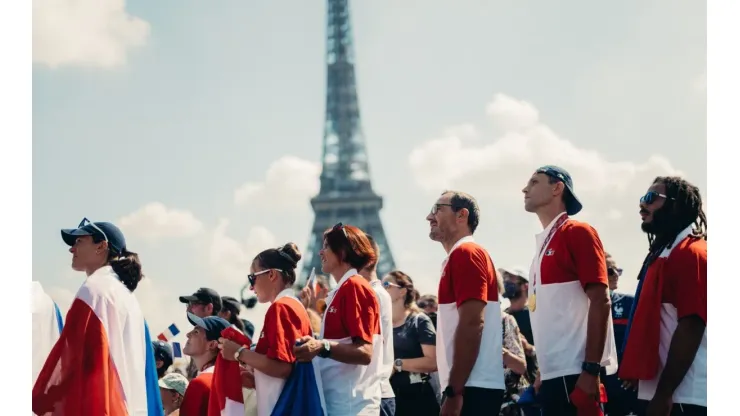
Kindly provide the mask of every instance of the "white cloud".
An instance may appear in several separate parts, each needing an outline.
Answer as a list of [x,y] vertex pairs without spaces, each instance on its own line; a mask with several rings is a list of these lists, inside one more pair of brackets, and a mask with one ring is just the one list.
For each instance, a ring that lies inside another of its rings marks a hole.
[[260,182],[247,182],[234,192],[234,204],[239,205],[269,203],[270,210],[293,210],[318,193],[319,189],[319,178],[321,167],[318,163],[308,161],[292,156],[285,156],[271,163],[266,173],[264,181]]
[[136,236],[141,237],[150,241],[155,241],[166,238],[177,238],[195,235],[203,229],[203,224],[189,211],[167,208],[164,204],[157,202],[151,202],[134,212],[122,218],[117,222],[125,233]]
[[244,284],[252,261],[256,255],[263,250],[270,247],[277,247],[276,237],[265,227],[258,226],[251,228],[243,241],[239,241],[227,235],[227,229],[230,221],[222,218],[212,234],[209,250],[209,263],[217,278],[230,283]]
[[53,68],[64,66],[111,68],[125,64],[129,50],[144,45],[150,33],[150,24],[140,18],[129,14],[125,9],[125,0],[33,0],[33,62]]
[[697,76],[696,78],[693,82],[693,87],[696,92],[703,95],[706,95],[707,91],[707,75],[706,71]]

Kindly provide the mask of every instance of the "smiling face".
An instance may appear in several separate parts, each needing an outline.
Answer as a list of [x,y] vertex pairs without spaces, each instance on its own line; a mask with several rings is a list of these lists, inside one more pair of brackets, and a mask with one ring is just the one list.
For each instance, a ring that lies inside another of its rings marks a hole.
[[69,252],[73,254],[72,263],[72,269],[76,271],[86,272],[90,270],[94,270],[101,266],[105,261],[105,242],[98,243],[94,243],[92,236],[79,236],[76,240],[74,245],[70,247]]
[[524,207],[527,212],[534,213],[540,208],[551,204],[554,198],[563,193],[564,184],[558,180],[554,183],[550,183],[550,177],[542,173],[534,173],[531,177],[527,184],[522,190],[524,197]]
[[320,257],[322,266],[322,270],[324,273],[331,274],[335,270],[341,265],[341,261],[339,255],[332,250],[328,245],[326,239],[324,239],[322,248],[319,252]]

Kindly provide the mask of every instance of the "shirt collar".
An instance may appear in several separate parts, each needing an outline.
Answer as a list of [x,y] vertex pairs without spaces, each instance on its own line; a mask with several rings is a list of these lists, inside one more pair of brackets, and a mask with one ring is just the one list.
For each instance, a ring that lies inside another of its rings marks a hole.
[[351,277],[358,274],[358,271],[354,268],[352,268],[347,271],[339,281],[334,289],[330,292],[329,292],[328,296],[333,296],[334,293]]
[[289,287],[279,292],[275,299],[275,301],[283,297],[289,296],[294,297],[294,291],[292,287]]
[[549,233],[556,223],[562,216],[567,215],[565,211],[563,212],[562,212],[553,219],[548,225],[545,229],[535,235],[537,239],[543,238],[549,234]]

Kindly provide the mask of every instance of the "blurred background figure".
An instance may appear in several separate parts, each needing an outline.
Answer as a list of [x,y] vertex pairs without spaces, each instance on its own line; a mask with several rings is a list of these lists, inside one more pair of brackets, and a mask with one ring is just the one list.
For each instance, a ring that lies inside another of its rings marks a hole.
[[401,271],[393,271],[384,277],[383,285],[392,299],[394,363],[393,374],[390,380],[396,399],[396,416],[439,414],[440,407],[430,374],[437,371],[436,356],[436,331],[431,320],[415,303],[419,296],[411,278]]
[[161,379],[164,377],[170,367],[173,363],[174,358],[172,348],[169,343],[160,340],[152,341],[152,345],[157,371],[158,378]]
[[[526,378],[527,367],[524,348],[522,343],[524,339],[521,335],[516,321],[514,317],[506,312],[502,310],[502,326],[503,330],[502,347],[505,384],[505,388],[501,410],[499,416],[517,416],[521,414],[520,406],[517,403],[521,394],[528,388],[530,384]],[[502,277],[502,273],[498,273],[497,279],[499,294],[504,294],[504,285]]]
[[[244,324],[239,317],[240,310],[242,305],[240,301],[233,297],[227,296],[223,296],[221,299],[222,303],[222,307],[217,315],[229,322],[231,324],[236,326],[241,332],[246,334]],[[249,336],[251,340],[251,335],[249,335]]]
[[45,293],[41,284],[37,281],[32,281],[32,288],[32,385],[35,384],[37,378],[52,348],[58,339],[63,328],[62,316],[57,304],[52,299],[49,295]]
[[421,296],[417,302],[417,306],[430,318],[436,330],[437,322],[438,301],[436,295],[426,294]]
[[179,410],[182,403],[185,392],[188,386],[188,381],[186,377],[178,373],[170,373],[161,378],[159,381],[160,392],[165,416],[177,416],[180,414]]

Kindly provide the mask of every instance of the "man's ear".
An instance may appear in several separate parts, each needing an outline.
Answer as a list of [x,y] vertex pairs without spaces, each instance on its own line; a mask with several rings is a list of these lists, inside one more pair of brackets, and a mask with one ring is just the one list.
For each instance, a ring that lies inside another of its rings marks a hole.
[[464,220],[464,221],[467,225],[467,222],[469,214],[469,210],[467,208],[463,208],[456,212],[457,219],[458,218]]

